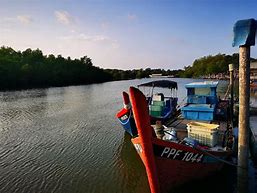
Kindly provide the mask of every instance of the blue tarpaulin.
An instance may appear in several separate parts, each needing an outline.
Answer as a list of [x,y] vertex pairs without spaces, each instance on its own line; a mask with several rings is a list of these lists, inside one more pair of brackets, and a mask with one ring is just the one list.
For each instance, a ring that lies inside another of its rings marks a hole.
[[248,19],[244,20],[240,20],[236,22],[233,29],[234,33],[234,37],[232,45],[233,47],[236,46],[251,46],[255,45],[255,40],[257,21],[254,19]]

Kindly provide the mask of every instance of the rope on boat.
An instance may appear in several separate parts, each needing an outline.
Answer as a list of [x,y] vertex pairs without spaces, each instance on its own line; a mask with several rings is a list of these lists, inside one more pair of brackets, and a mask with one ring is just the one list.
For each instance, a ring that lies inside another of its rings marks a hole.
[[184,102],[186,98],[187,100],[187,96],[185,97],[184,97],[182,101],[178,104],[176,108],[179,109],[179,108]]
[[172,127],[176,127],[184,120],[180,119],[182,120],[178,121],[178,123]]
[[198,150],[207,155],[219,161],[229,165],[231,166],[238,167],[242,169],[247,169],[245,168],[244,168],[238,165],[231,162],[225,160],[213,155],[210,153],[206,151],[196,147],[192,147],[195,148],[197,150]]
[[[165,125],[170,126],[171,126],[171,124],[178,120],[178,116],[180,116],[181,112],[176,112],[179,114],[175,115],[175,117],[174,118],[165,122]],[[177,126],[181,121],[176,125]]]
[[231,85],[229,84],[226,92],[223,98],[223,99],[227,99],[228,94],[231,88]]

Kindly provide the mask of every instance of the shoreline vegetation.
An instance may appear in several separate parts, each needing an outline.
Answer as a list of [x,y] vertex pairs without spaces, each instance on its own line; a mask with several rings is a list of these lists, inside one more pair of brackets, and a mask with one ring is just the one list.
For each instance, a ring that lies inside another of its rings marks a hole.
[[[176,70],[152,69],[151,68],[127,70],[111,69],[104,69],[94,66],[90,58],[86,56],[84,56],[79,59],[72,59],[69,57],[65,58],[60,55],[55,56],[52,54],[48,55],[44,55],[40,49],[33,50],[29,48],[24,51],[16,51],[10,47],[1,46],[0,51],[0,90],[13,90],[61,86],[80,85],[106,82],[111,81],[146,78],[153,74],[160,74],[164,76],[187,78],[200,78],[217,77],[215,75],[219,74],[223,77],[226,77],[228,70],[228,64],[233,63],[237,69],[238,67],[238,54],[228,55],[222,54],[218,54],[214,56],[206,56],[195,60],[192,65],[186,66],[182,69]],[[257,59],[251,58],[251,61],[257,61]]]

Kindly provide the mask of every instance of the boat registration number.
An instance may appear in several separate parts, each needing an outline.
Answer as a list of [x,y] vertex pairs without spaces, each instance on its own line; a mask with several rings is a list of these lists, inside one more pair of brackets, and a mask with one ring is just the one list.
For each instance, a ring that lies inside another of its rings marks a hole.
[[128,117],[125,113],[125,115],[123,115],[120,119],[123,121],[129,118]]
[[181,160],[187,162],[202,162],[204,155],[199,153],[195,153],[182,150],[173,148],[160,146],[154,145],[154,153],[156,156],[170,159],[177,160]]

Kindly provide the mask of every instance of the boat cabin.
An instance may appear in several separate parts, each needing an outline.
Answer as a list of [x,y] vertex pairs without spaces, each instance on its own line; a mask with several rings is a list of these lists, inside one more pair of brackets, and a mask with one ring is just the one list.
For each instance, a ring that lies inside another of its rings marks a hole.
[[217,91],[218,82],[216,81],[206,81],[204,82],[198,82],[186,84],[185,86],[187,90],[187,104],[180,110],[182,110],[182,114],[185,119],[198,120],[209,121],[213,121],[218,102]]
[[[171,117],[174,112],[176,111],[177,101],[178,99],[176,95],[177,87],[177,83],[173,81],[169,80],[156,80],[158,81],[153,81],[146,83],[144,83],[137,86],[140,87],[150,87],[151,89],[150,93],[146,98],[148,103],[149,111],[150,116],[152,121],[159,120],[165,120]],[[162,90],[159,93],[160,89],[166,89],[170,91],[170,95],[168,97],[167,93]]]

